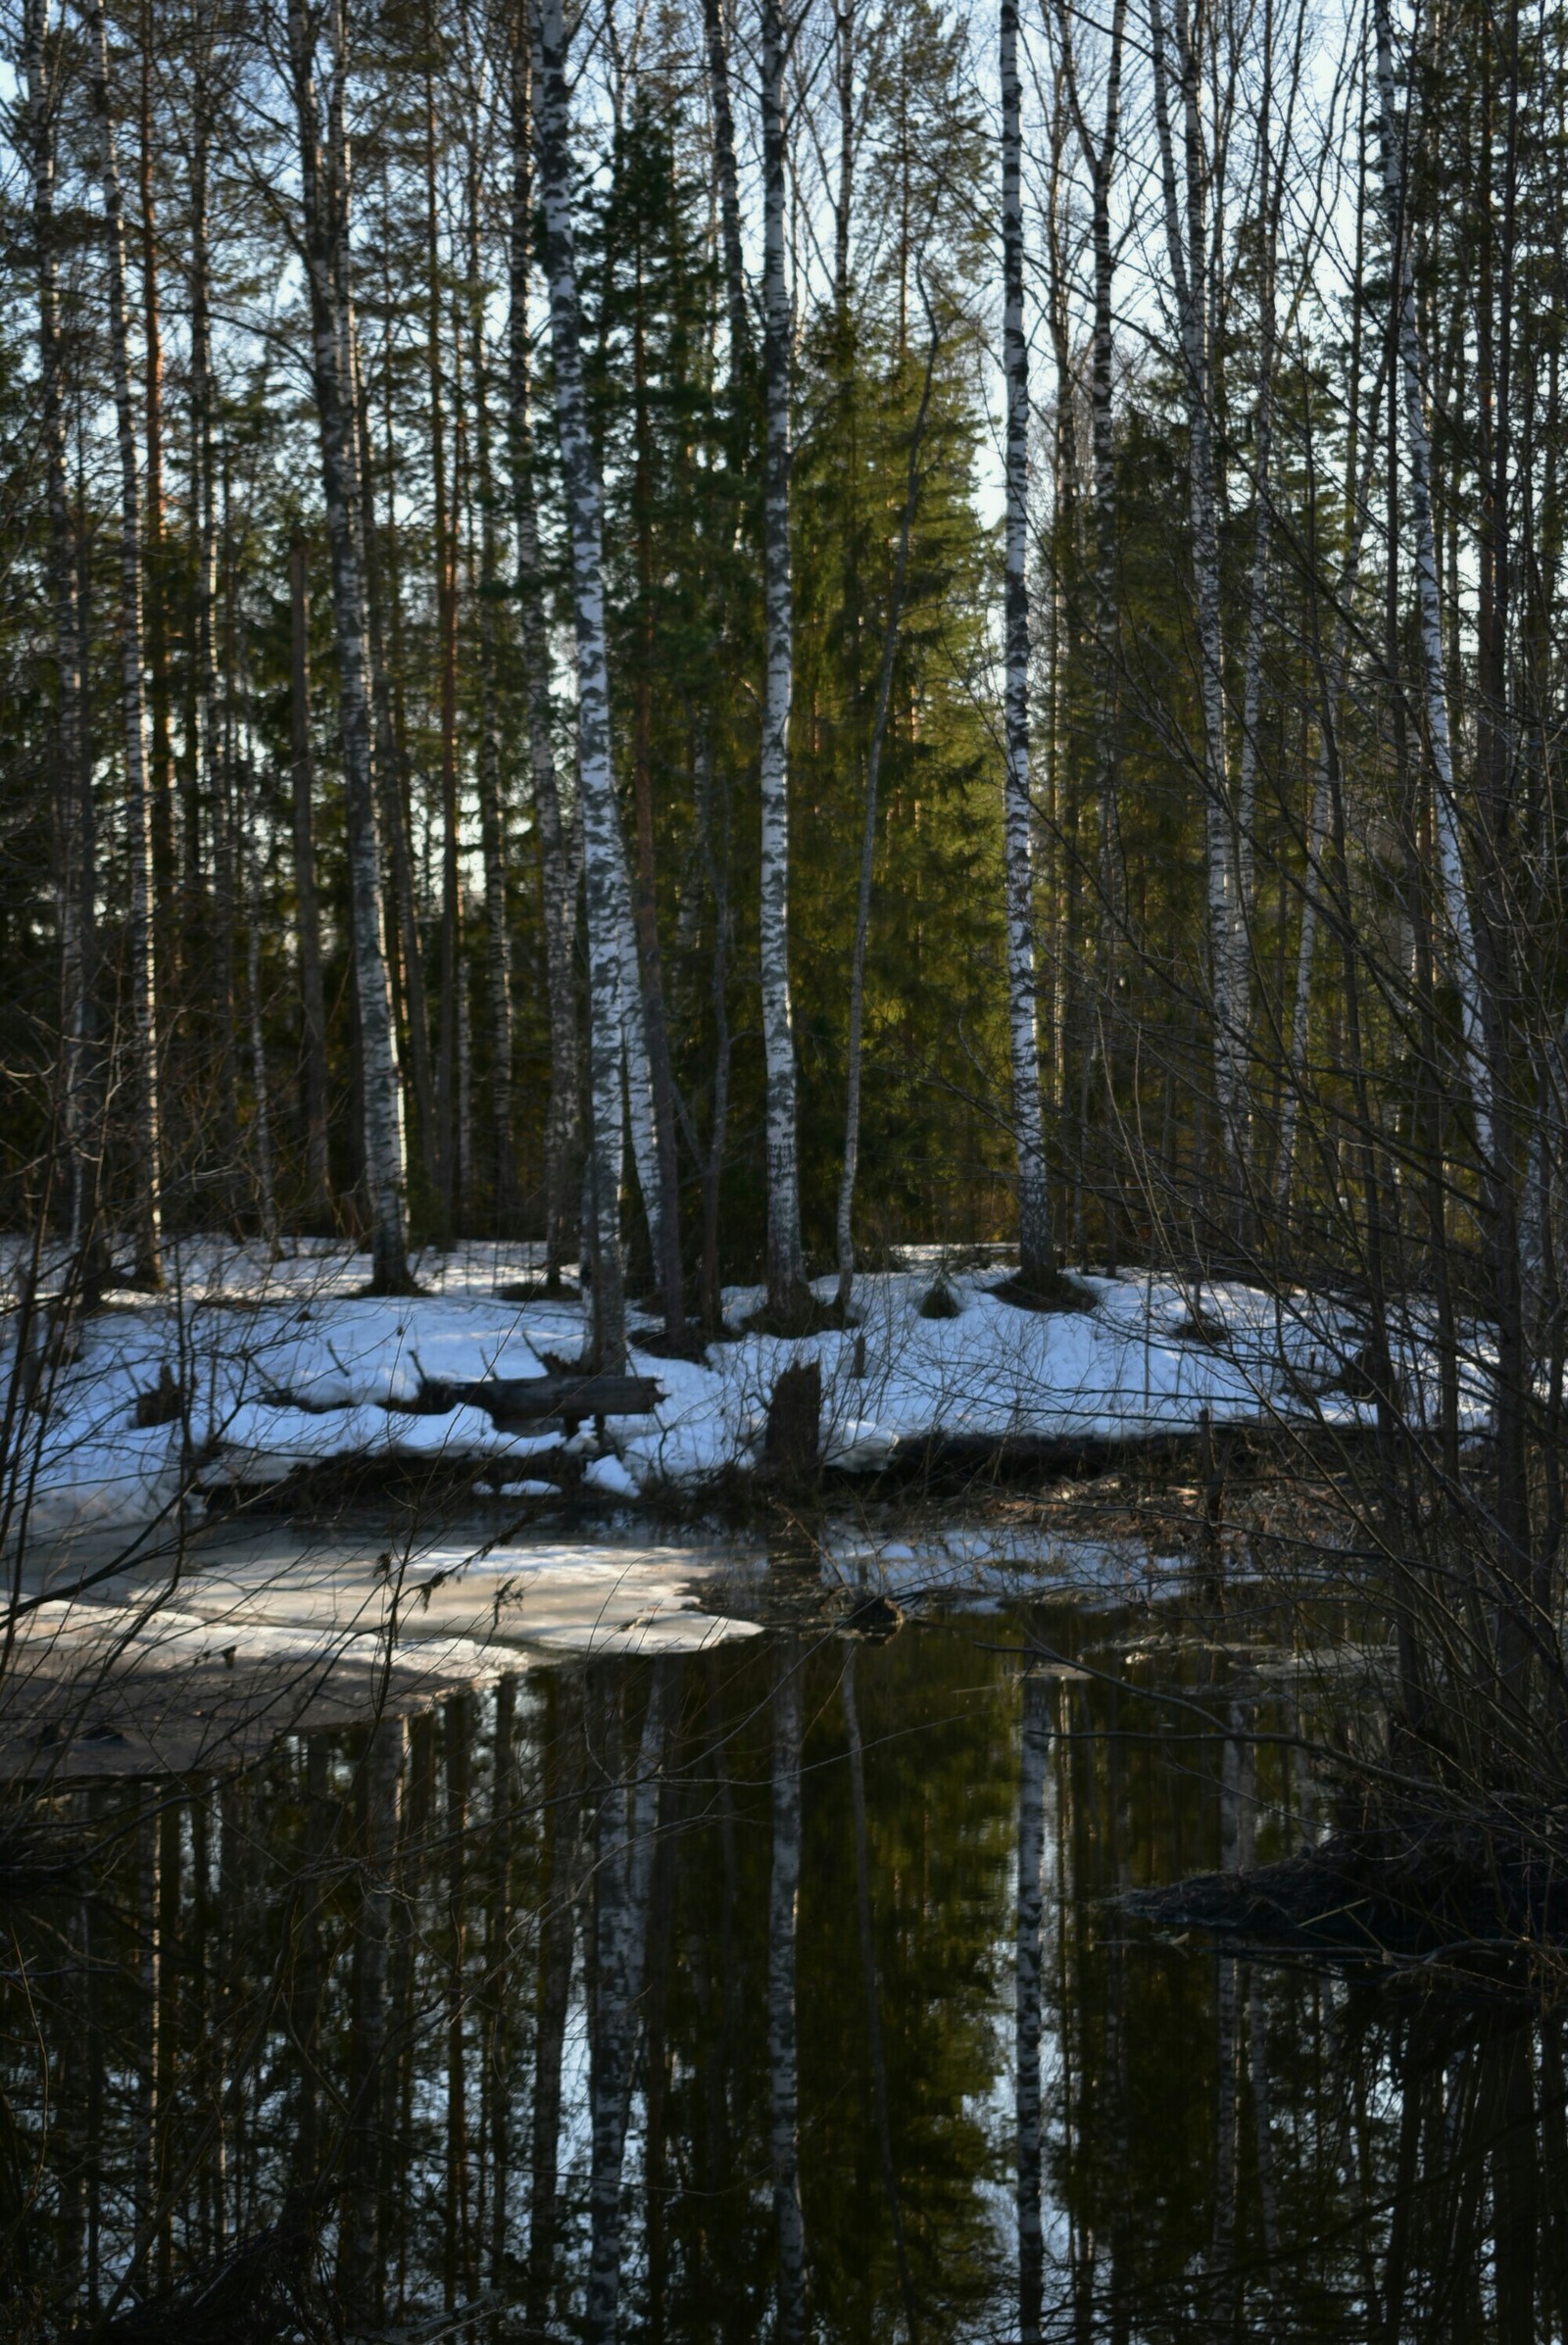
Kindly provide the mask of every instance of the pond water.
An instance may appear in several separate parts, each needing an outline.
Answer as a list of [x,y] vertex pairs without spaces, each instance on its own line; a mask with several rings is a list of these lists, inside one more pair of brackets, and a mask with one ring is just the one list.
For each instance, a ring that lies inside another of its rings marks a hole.
[[280,2337],[334,2305],[348,2336],[707,2340],[1483,2339],[1561,2336],[1568,2290],[1564,2026],[1288,1964],[1249,1965],[1131,1923],[1115,1901],[1126,1888],[1298,1846],[1322,1829],[1322,1795],[1291,1731],[1314,1720],[1273,1621],[1218,1646],[1138,1607],[1063,1598],[851,1638],[809,1619],[711,1651],[527,1669],[404,1721],[288,1738],[262,1765],[225,1781],[105,1783],[56,1803],[58,1832],[91,1837],[92,1866],[13,1901],[0,1998],[2,2334],[53,2337],[95,2309],[128,2337]]

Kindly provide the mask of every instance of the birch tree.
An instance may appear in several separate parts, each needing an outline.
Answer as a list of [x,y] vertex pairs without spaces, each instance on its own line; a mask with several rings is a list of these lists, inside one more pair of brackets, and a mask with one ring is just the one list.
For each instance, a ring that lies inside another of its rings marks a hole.
[[[312,370],[331,567],[346,804],[353,950],[360,1037],[365,1175],[369,1212],[373,1293],[392,1295],[412,1290],[407,1253],[405,1137],[384,923],[370,696],[370,673],[358,493],[358,433],[347,289],[349,189],[346,141],[333,140],[332,166],[323,150],[316,62],[322,13],[308,0],[288,0],[288,43],[301,166],[304,257],[310,303]],[[332,73],[340,82],[346,67],[342,24],[334,22]],[[334,106],[342,103],[341,86],[330,94]]]
[[301,1020],[300,1074],[304,1110],[308,1210],[324,1217],[330,1213],[326,1016],[315,842],[315,766],[312,736],[309,645],[309,546],[303,538],[296,538],[290,555],[292,809]]
[[124,218],[111,100],[107,34],[102,0],[86,0],[89,65],[104,212],[109,335],[120,471],[120,687],[128,875],[125,988],[133,1113],[130,1157],[130,1207],[136,1277],[150,1287],[162,1286],[161,1133],[154,925],[154,877],[142,612],[142,560],[137,447],[131,377]]
[[1025,325],[1021,112],[1017,0],[1001,0],[1001,38],[1004,326],[1004,365],[1005,380],[1004,658],[1004,710],[1006,967],[1012,1119],[1016,1154],[1020,1285],[1028,1292],[1048,1293],[1055,1276],[1044,1137],[1036,975],[1032,811],[1030,802],[1029,689],[1030,619],[1027,572],[1029,397]]
[[638,986],[625,857],[613,781],[604,579],[602,489],[587,415],[581,356],[563,0],[539,0],[533,30],[538,90],[539,178],[544,222],[556,392],[556,415],[567,511],[577,665],[577,730],[588,944],[591,1130],[590,1185],[594,1215],[592,1357],[600,1368],[619,1367],[625,1356],[624,1287],[619,1229],[621,1074],[629,1018]]
[[760,753],[760,942],[762,1026],[766,1072],[767,1255],[768,1311],[779,1326],[804,1325],[812,1304],[806,1279],[800,1206],[797,1117],[797,1080],[789,968],[789,745],[794,664],[790,520],[791,413],[793,318],[786,266],[786,176],[784,84],[788,40],[781,0],[761,0],[761,112],[763,190],[763,361],[765,415],[763,484],[764,681]]
[[563,801],[553,742],[551,676],[534,484],[531,410],[530,253],[533,210],[531,44],[525,6],[520,9],[512,78],[513,181],[509,235],[508,420],[514,537],[514,585],[523,654],[530,779],[541,856],[547,1002],[550,1044],[550,1092],[544,1130],[546,1286],[557,1289],[568,1246],[581,1103],[573,944],[581,845]]

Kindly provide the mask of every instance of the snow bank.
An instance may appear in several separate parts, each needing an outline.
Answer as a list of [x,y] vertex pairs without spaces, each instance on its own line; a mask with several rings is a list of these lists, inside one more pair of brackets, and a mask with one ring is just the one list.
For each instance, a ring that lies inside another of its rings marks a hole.
[[[932,1267],[861,1280],[859,1329],[791,1342],[749,1334],[684,1363],[633,1349],[633,1368],[657,1380],[664,1395],[649,1417],[612,1420],[602,1450],[592,1434],[502,1433],[470,1402],[437,1414],[411,1413],[427,1380],[463,1384],[544,1373],[547,1354],[574,1355],[582,1344],[581,1306],[571,1300],[504,1300],[498,1290],[528,1278],[532,1248],[469,1246],[417,1261],[423,1295],[391,1302],[365,1298],[366,1256],[320,1243],[273,1262],[258,1248],[204,1243],[172,1247],[168,1296],[117,1295],[81,1329],[78,1355],[41,1380],[39,1404],[22,1421],[17,1459],[29,1485],[30,1528],[47,1535],[94,1523],[135,1525],[176,1505],[181,1493],[274,1484],[303,1467],[375,1458],[455,1462],[481,1472],[489,1488],[522,1493],[554,1487],[569,1449],[577,1488],[619,1503],[656,1485],[688,1491],[755,1462],[775,1379],[787,1364],[814,1358],[822,1369],[824,1455],[842,1468],[874,1471],[905,1441],[1124,1441],[1193,1430],[1205,1410],[1216,1427],[1285,1422],[1356,1426],[1370,1414],[1357,1369],[1366,1330],[1345,1303],[1298,1293],[1281,1297],[1232,1281],[1194,1287],[1156,1276],[1085,1279],[1093,1309],[1044,1314],[1016,1309],[990,1293],[997,1274],[947,1274],[958,1316],[921,1318]],[[1414,1313],[1396,1341],[1396,1365],[1413,1415],[1436,1405],[1430,1328]],[[137,1426],[138,1396],[157,1394],[162,1379],[185,1395],[177,1422]],[[1462,1393],[1467,1428],[1484,1425],[1484,1343]],[[725,1296],[731,1323],[739,1323],[761,1297],[740,1290]]]

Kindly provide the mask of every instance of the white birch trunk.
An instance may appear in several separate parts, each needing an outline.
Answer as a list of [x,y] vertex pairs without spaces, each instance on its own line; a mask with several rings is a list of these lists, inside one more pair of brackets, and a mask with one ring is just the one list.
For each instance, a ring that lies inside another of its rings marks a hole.
[[98,133],[107,259],[110,347],[120,465],[121,685],[129,895],[126,945],[128,1018],[133,1111],[131,1217],[137,1277],[152,1286],[162,1285],[160,1172],[161,1138],[153,917],[154,885],[147,716],[144,684],[140,498],[130,363],[123,210],[110,101],[107,37],[102,0],[87,0],[90,76]]
[[315,775],[312,743],[309,646],[309,548],[302,537],[291,548],[291,602],[292,800],[301,1006],[301,1073],[305,1121],[307,1188],[312,1214],[325,1219],[331,1215],[325,1005],[314,831]]
[[1430,442],[1422,393],[1422,359],[1406,220],[1404,217],[1389,0],[1374,0],[1383,188],[1387,231],[1396,267],[1397,330],[1406,433],[1414,557],[1425,679],[1426,727],[1435,779],[1435,826],[1442,899],[1451,939],[1450,973],[1459,996],[1464,1061],[1481,1158],[1488,1165],[1493,1155],[1493,1099],[1472,920],[1463,868],[1444,666],[1443,634],[1430,483]]
[[[626,865],[612,772],[603,558],[603,503],[584,394],[573,221],[564,26],[561,0],[540,0],[534,29],[539,105],[539,179],[545,224],[559,438],[569,527],[578,679],[578,757],[588,940],[594,1216],[592,1352],[597,1367],[618,1368],[625,1357],[624,1289],[619,1230],[620,1083],[622,1053],[634,1059],[631,1005],[640,1002]],[[628,1089],[647,1089],[645,1047],[639,1063],[628,1065]]]
[[553,740],[550,657],[543,608],[542,571],[532,470],[529,268],[532,203],[531,133],[531,45],[524,31],[514,63],[513,93],[513,183],[510,232],[509,451],[512,478],[516,594],[526,680],[529,759],[535,819],[540,842],[552,1085],[545,1122],[545,1245],[547,1285],[557,1285],[568,1247],[572,1211],[572,1165],[582,1114],[573,947],[580,869],[569,812],[563,805]]
[[761,99],[764,222],[763,335],[765,424],[763,534],[765,672],[760,749],[760,944],[762,1026],[766,1072],[767,1270],[769,1310],[782,1320],[796,1319],[808,1304],[799,1203],[797,1086],[788,953],[789,835],[788,792],[790,720],[793,685],[793,609],[790,529],[792,315],[786,272],[786,168],[783,104],[786,36],[780,0],[761,0]]
[[1152,58],[1165,224],[1189,425],[1189,492],[1199,642],[1207,904],[1216,1104],[1230,1172],[1240,1195],[1248,1148],[1246,931],[1242,913],[1228,773],[1217,491],[1212,433],[1205,174],[1200,97],[1200,63],[1189,26],[1187,0],[1175,0],[1176,58],[1182,107],[1185,202],[1179,193],[1170,113],[1167,36],[1159,0],[1151,0]]
[[512,1235],[515,1188],[513,1061],[512,948],[507,879],[508,864],[507,810],[502,777],[497,694],[496,601],[499,571],[483,288],[480,196],[476,168],[470,171],[468,193],[468,271],[474,366],[479,520],[478,622],[480,693],[478,767],[487,941],[486,980],[491,1043],[491,1126],[493,1135],[495,1208],[499,1235]]
[[1273,45],[1273,10],[1270,0],[1264,9],[1262,88],[1259,106],[1260,183],[1265,241],[1261,267],[1259,343],[1253,479],[1254,520],[1243,678],[1243,701],[1236,827],[1237,903],[1236,1021],[1244,1042],[1250,1027],[1250,942],[1255,879],[1255,816],[1264,625],[1270,543],[1270,476],[1276,334],[1275,282],[1279,212],[1283,191],[1283,166],[1277,190],[1272,162],[1271,127]]
[[[384,929],[370,701],[370,677],[357,489],[357,419],[344,309],[349,191],[345,152],[331,170],[323,157],[315,66],[315,26],[305,0],[288,0],[288,32],[300,144],[306,265],[311,306],[313,377],[318,415],[331,564],[345,782],[352,929],[362,1065],[364,1157],[371,1229],[372,1292],[385,1294],[408,1292],[403,1109]],[[334,23],[335,74],[344,71],[341,24]]]
[[1000,19],[1004,272],[1004,360],[1006,401],[1004,563],[1004,827],[1006,955],[1012,1117],[1016,1153],[1021,1285],[1044,1291],[1054,1274],[1044,1132],[1036,991],[1033,824],[1031,819],[1028,687],[1030,633],[1026,567],[1029,410],[1024,306],[1021,122],[1017,0],[1003,0]]

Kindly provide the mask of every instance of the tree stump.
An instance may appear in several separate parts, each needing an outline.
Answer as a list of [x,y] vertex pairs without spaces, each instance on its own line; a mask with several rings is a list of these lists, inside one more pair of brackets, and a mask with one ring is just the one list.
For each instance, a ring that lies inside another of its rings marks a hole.
[[815,1476],[820,1460],[821,1373],[819,1362],[813,1359],[790,1365],[779,1374],[770,1398],[764,1440],[764,1466],[774,1480],[793,1483],[809,1481]]

